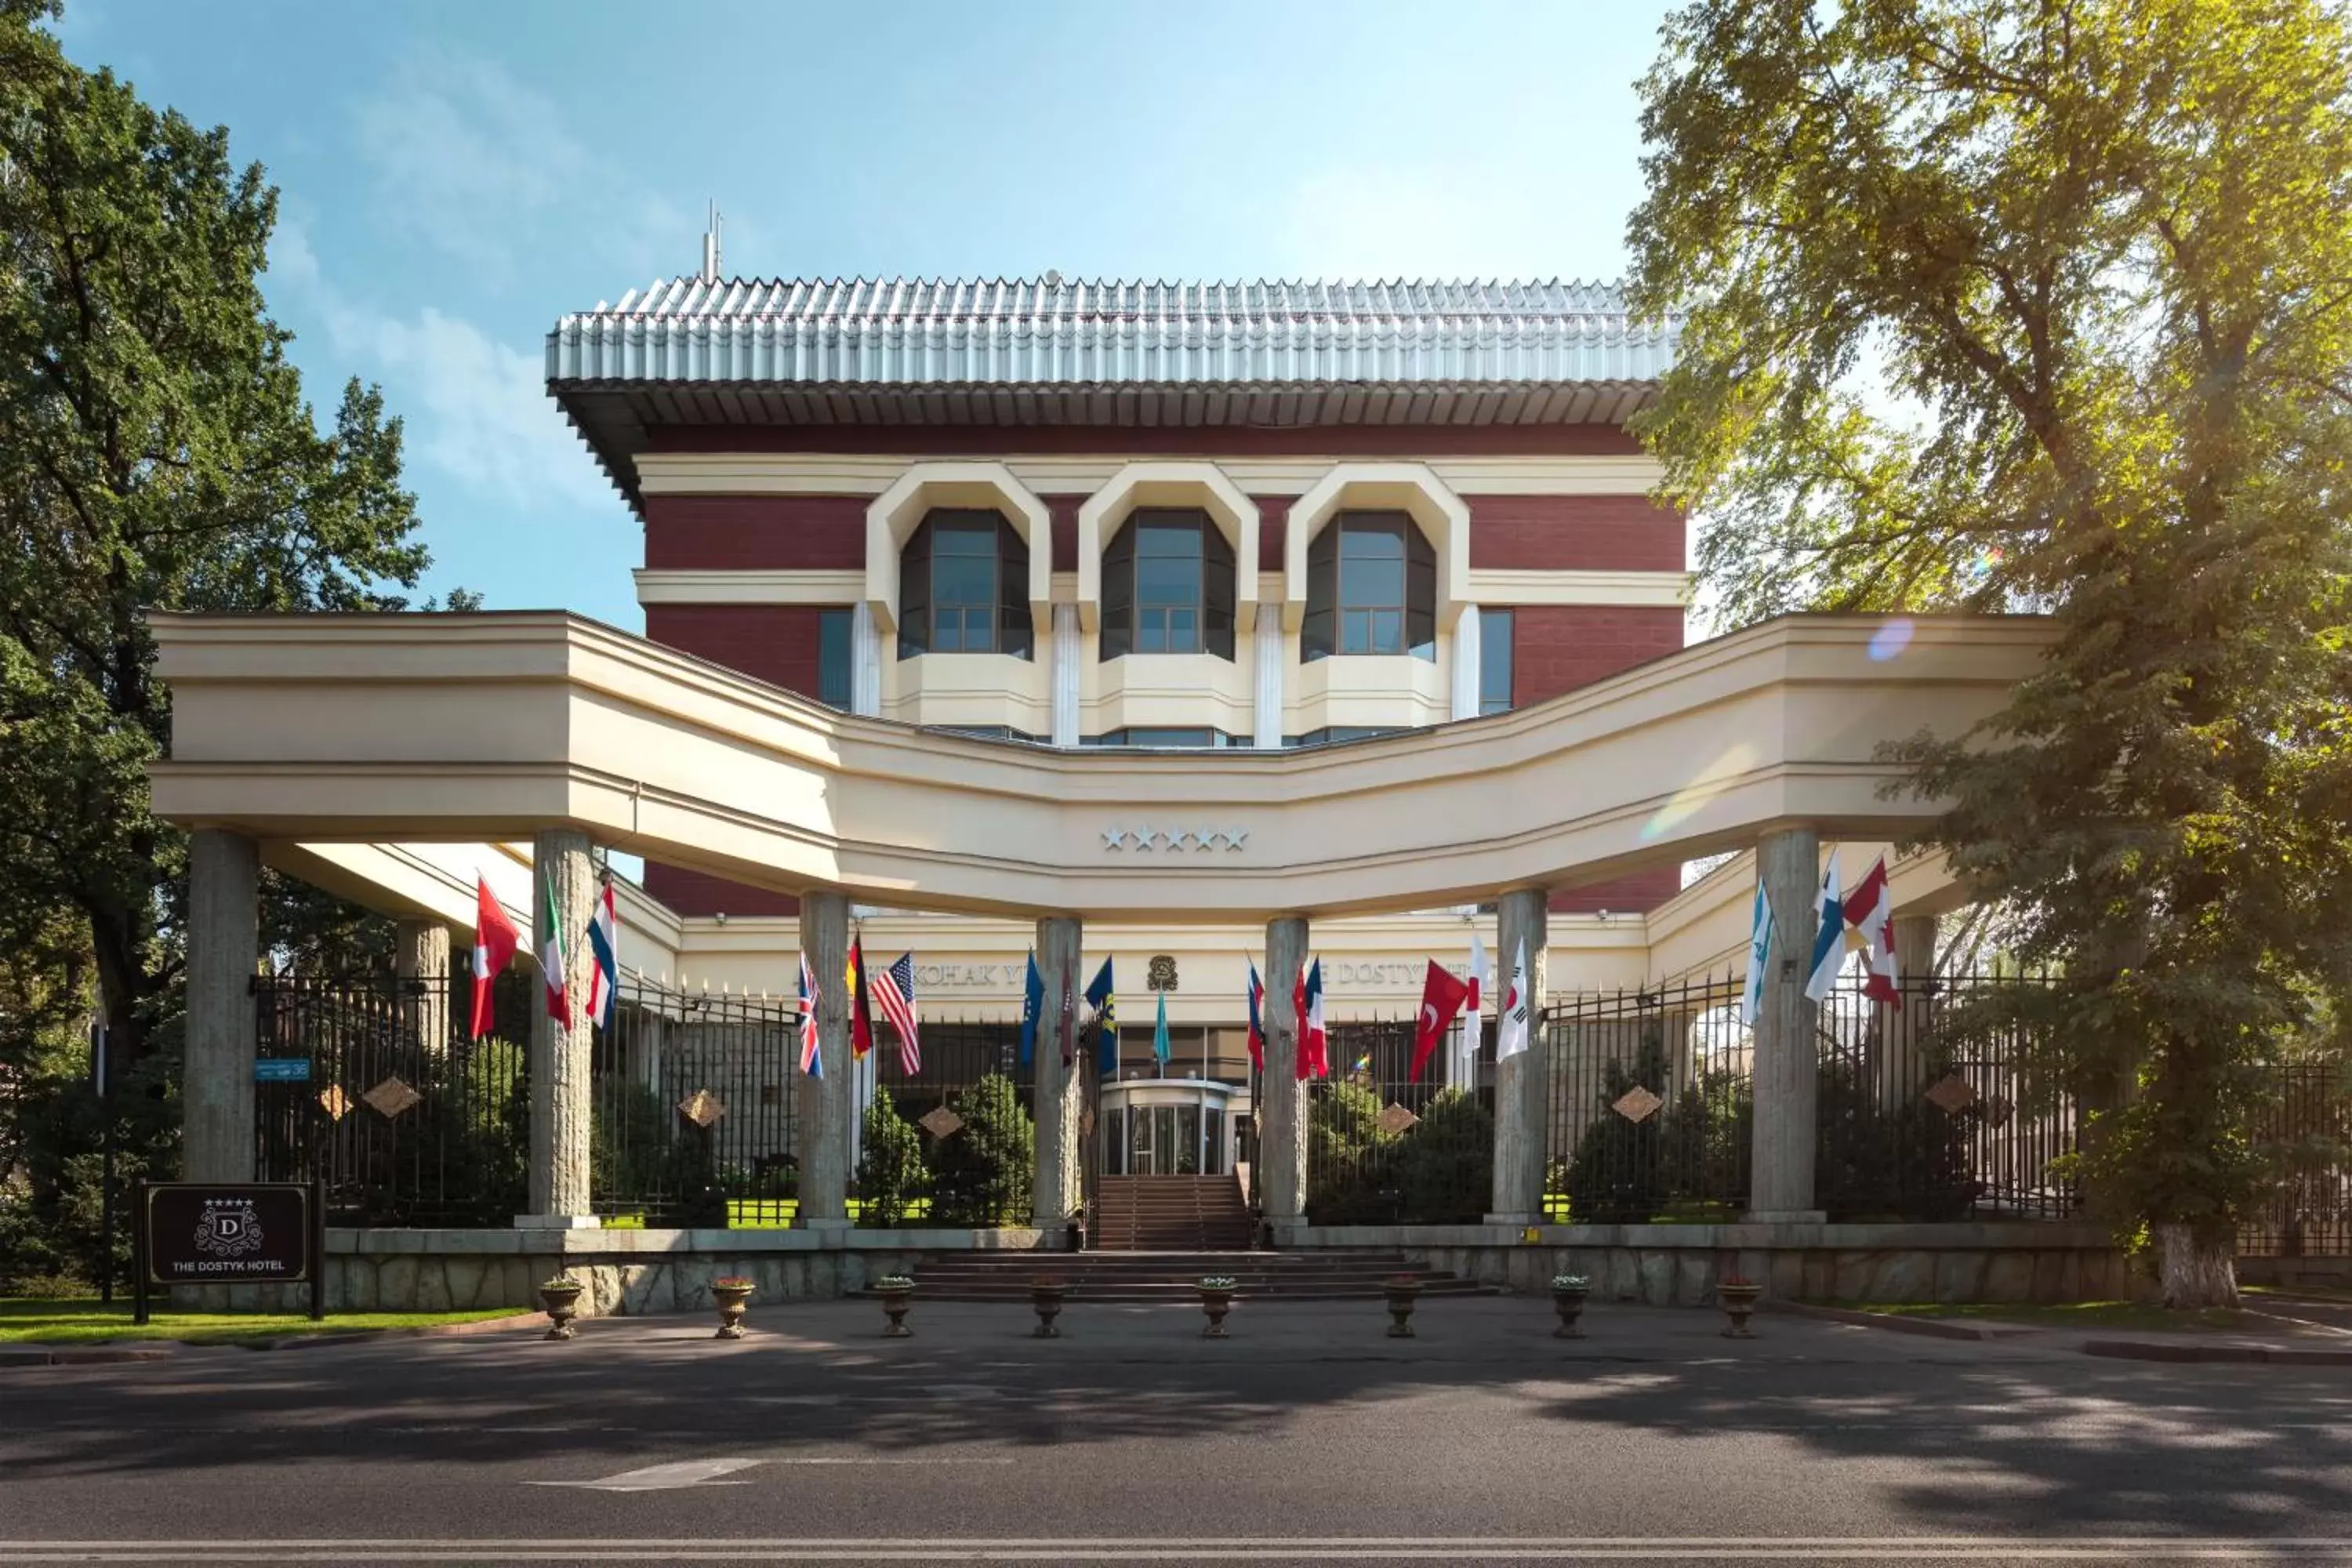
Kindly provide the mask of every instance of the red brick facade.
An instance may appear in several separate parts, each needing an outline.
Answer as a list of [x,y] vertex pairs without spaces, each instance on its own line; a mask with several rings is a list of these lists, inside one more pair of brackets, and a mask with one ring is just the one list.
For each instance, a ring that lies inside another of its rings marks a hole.
[[819,619],[825,606],[790,605],[687,605],[655,604],[645,607],[647,638],[814,699],[819,695]]
[[793,570],[864,569],[866,549],[866,515],[870,498],[835,495],[778,495],[654,496],[646,500],[646,566],[654,569],[745,570],[768,569]]
[[1465,499],[1471,513],[1468,561],[1473,568],[1615,571],[1682,571],[1685,564],[1685,523],[1678,510],[1656,506],[1639,495],[1475,495]]
[[738,884],[696,871],[649,862],[646,865],[646,889],[657,900],[682,916],[707,917],[719,913],[740,918],[797,915],[799,907],[796,896]]
[[1566,455],[1629,456],[1641,453],[1640,444],[1622,428],[1607,425],[1253,426],[898,426],[814,425],[753,426],[657,426],[647,431],[649,451],[663,453],[792,452],[993,458],[1013,455],[1142,455],[1213,458],[1223,457],[1320,457],[1384,460],[1411,457]]
[[1546,902],[1551,913],[1644,913],[1672,898],[1680,889],[1680,868],[1667,867],[1553,893]]
[[1515,607],[1513,646],[1514,706],[1524,707],[1570,691],[1624,669],[1682,648],[1685,637],[1685,611],[1677,606],[1526,605]]

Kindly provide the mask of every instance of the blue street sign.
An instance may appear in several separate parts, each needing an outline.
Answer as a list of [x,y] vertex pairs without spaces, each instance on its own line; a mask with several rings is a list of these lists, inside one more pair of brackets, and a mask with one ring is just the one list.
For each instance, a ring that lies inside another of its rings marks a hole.
[[254,1063],[256,1082],[308,1082],[311,1076],[311,1061],[308,1058],[257,1058]]

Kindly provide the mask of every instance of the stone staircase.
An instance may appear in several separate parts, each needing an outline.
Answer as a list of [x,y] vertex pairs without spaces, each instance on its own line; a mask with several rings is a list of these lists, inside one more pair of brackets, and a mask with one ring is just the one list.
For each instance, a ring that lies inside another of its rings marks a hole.
[[1031,1279],[1047,1275],[1068,1282],[1073,1305],[1094,1302],[1191,1304],[1198,1299],[1194,1282],[1205,1275],[1234,1277],[1239,1300],[1360,1300],[1379,1299],[1385,1279],[1408,1273],[1421,1279],[1424,1296],[1491,1295],[1493,1288],[1418,1267],[1393,1251],[1287,1253],[1247,1251],[1190,1250],[1067,1253],[954,1253],[927,1255],[911,1268],[918,1301],[1027,1301]]
[[1241,1251],[1254,1244],[1253,1224],[1239,1179],[1232,1175],[1214,1176],[1105,1176],[1099,1179],[1096,1213],[1088,1246],[1103,1251],[1206,1252]]

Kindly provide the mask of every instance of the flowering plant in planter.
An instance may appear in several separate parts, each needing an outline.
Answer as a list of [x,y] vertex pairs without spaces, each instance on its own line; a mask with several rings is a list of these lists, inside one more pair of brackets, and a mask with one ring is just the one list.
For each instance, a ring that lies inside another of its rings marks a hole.
[[1555,1294],[1589,1292],[1590,1281],[1588,1276],[1563,1273],[1551,1278],[1550,1288]]
[[1197,1282],[1197,1289],[1207,1291],[1231,1291],[1236,1288],[1237,1280],[1232,1276],[1216,1275],[1202,1277]]
[[711,1287],[714,1291],[750,1291],[756,1289],[756,1281],[749,1277],[740,1276],[724,1276],[712,1280]]
[[557,1275],[541,1282],[537,1288],[540,1291],[577,1292],[583,1289],[582,1282],[566,1275]]
[[892,1274],[880,1277],[874,1282],[874,1289],[880,1291],[911,1289],[915,1283],[910,1277],[901,1274]]

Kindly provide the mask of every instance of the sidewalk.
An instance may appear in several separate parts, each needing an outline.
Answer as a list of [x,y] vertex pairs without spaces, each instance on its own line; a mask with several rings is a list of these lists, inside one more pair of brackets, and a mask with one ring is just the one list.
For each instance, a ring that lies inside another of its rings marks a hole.
[[2352,1328],[2342,1326],[2349,1315],[2343,1303],[2263,1297],[2250,1298],[2244,1314],[2268,1321],[2260,1329],[2065,1329],[1983,1317],[1943,1318],[1894,1314],[1811,1303],[1779,1303],[1774,1310],[1782,1316],[1855,1326],[1895,1335],[2061,1352],[2113,1359],[2173,1363],[2352,1366]]

